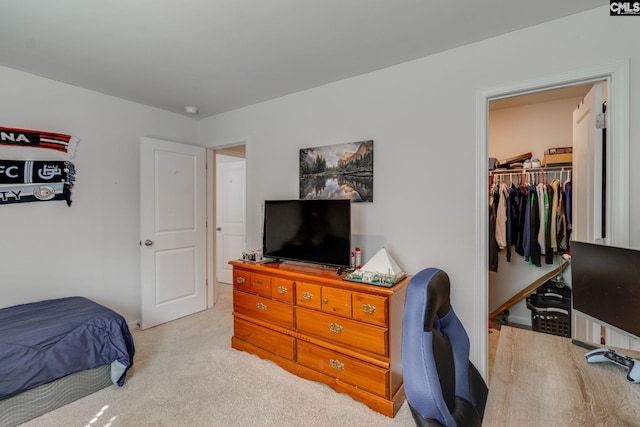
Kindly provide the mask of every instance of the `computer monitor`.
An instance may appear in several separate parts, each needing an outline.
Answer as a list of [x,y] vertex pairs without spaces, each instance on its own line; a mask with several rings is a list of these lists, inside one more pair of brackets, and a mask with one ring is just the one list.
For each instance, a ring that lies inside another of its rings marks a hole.
[[640,339],[640,251],[636,250],[604,245],[571,241],[571,252],[572,302],[574,311],[582,314],[618,332]]

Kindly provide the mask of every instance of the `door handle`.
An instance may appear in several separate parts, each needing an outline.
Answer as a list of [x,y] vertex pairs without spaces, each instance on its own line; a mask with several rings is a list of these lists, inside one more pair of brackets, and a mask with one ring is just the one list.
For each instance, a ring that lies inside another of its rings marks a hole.
[[153,245],[153,241],[147,239],[147,240],[144,241],[144,245],[148,247]]
[[220,231],[223,229],[220,227],[216,227],[216,231]]

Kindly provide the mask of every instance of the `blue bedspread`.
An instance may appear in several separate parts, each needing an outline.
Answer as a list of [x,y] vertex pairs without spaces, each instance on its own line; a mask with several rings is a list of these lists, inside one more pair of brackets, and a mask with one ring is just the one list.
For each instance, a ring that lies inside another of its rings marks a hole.
[[43,301],[0,309],[0,400],[23,391],[55,380],[75,372],[108,364],[112,364],[112,381],[120,386],[124,384],[126,372],[133,363],[134,351],[133,338],[123,317],[114,311],[83,297],[70,297]]

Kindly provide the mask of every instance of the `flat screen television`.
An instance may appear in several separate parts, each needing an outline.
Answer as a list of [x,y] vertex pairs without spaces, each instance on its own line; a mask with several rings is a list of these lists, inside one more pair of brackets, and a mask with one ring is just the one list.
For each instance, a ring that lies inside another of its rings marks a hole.
[[596,244],[571,241],[571,252],[572,302],[574,310],[613,329],[626,335],[640,338],[640,251],[636,250]]
[[351,207],[350,200],[342,199],[330,199],[326,200],[266,200],[264,207],[263,252],[264,257],[280,260],[290,260],[341,267],[346,267],[350,265],[351,242]]

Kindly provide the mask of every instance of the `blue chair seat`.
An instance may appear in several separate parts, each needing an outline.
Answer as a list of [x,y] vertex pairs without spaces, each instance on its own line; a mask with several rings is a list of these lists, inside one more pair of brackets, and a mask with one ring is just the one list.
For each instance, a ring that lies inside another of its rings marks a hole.
[[445,272],[436,268],[429,268],[419,272],[410,281],[407,292],[403,321],[402,366],[406,397],[417,426],[439,426],[452,427],[481,426],[488,390],[485,382],[475,367],[469,360],[469,338],[462,324],[450,304],[450,280]]

